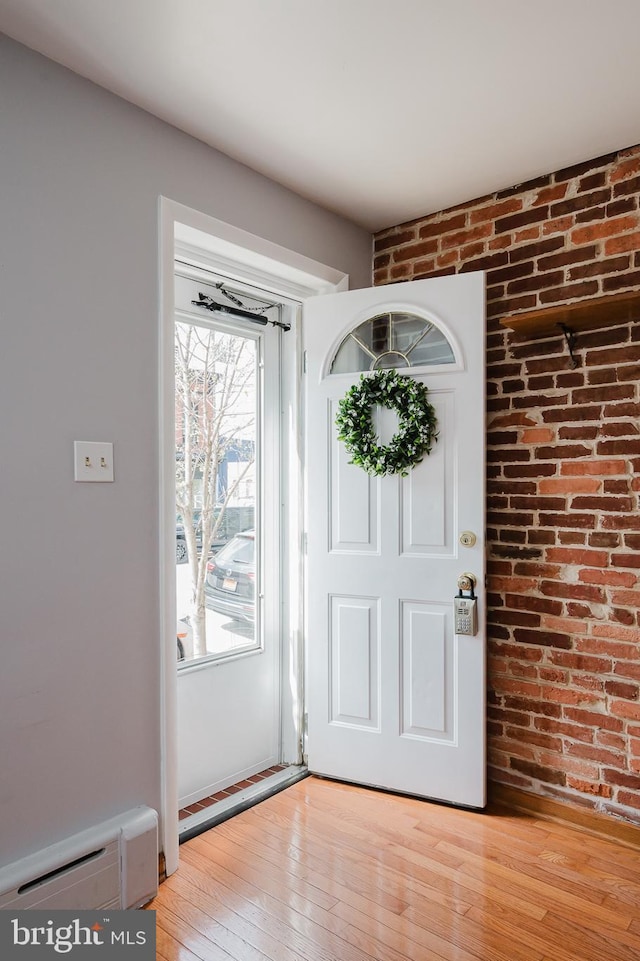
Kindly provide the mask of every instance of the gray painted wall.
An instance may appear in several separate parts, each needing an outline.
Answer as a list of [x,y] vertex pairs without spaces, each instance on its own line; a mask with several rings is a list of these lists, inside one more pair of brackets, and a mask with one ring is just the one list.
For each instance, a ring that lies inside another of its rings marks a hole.
[[[160,805],[160,720],[158,590],[157,246],[158,195],[163,195],[349,273],[353,288],[369,284],[372,240],[367,232],[308,202],[33,52],[0,36],[0,492],[2,549],[0,553],[0,866],[136,804]],[[96,485],[73,483],[73,440],[109,440],[114,443],[116,483]]]

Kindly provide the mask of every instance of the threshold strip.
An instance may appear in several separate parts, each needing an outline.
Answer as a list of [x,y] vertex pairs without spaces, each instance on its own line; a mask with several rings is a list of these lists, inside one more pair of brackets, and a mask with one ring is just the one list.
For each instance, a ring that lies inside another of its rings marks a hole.
[[179,843],[184,842],[275,794],[308,775],[307,765],[276,765],[259,774],[255,775],[186,807],[179,812]]

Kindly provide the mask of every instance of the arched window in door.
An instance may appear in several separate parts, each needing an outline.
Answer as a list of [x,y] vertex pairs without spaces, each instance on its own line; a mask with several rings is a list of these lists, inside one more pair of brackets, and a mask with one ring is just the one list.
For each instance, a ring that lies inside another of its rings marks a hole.
[[409,312],[391,311],[369,318],[347,334],[338,347],[329,372],[338,374],[387,368],[404,368],[452,364],[456,362],[452,348],[443,332],[432,322]]

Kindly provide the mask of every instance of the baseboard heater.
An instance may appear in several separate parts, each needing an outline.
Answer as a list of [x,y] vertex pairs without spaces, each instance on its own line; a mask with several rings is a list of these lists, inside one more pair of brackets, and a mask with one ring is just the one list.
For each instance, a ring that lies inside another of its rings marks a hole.
[[126,909],[139,907],[151,900],[157,892],[158,878],[158,815],[153,809],[141,806],[86,830],[0,869],[0,909]]

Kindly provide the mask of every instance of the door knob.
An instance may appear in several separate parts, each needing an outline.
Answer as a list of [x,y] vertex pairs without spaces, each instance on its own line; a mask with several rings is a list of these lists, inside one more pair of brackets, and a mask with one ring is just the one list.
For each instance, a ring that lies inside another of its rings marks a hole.
[[459,592],[470,592],[473,598],[477,581],[475,575],[466,571],[458,577],[457,584]]

